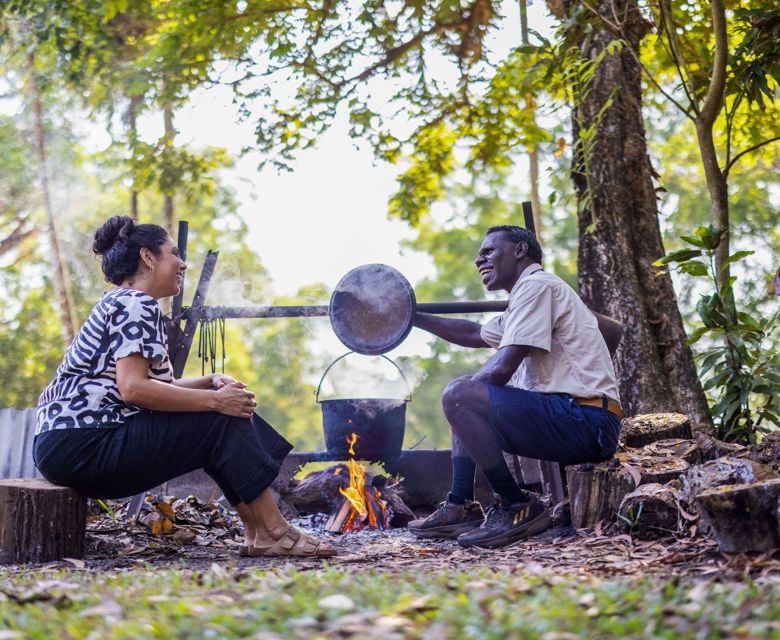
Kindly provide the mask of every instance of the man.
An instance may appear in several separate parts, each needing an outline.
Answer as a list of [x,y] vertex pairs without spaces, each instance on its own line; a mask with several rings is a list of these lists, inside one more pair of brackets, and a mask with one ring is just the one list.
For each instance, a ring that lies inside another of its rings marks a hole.
[[[453,486],[444,504],[428,518],[411,522],[408,530],[420,537],[455,537],[461,546],[501,547],[543,531],[551,525],[550,515],[537,496],[521,489],[507,467],[502,451],[567,464],[609,459],[616,449],[621,417],[616,379],[610,355],[620,338],[620,324],[590,311],[566,282],[542,269],[542,250],[533,233],[517,226],[501,226],[488,229],[475,263],[486,289],[509,292],[508,310],[484,325],[469,321],[417,313],[415,325],[453,343],[470,347],[493,347],[498,350],[475,375],[461,377],[448,384],[443,393],[443,409],[452,431]],[[474,500],[473,487],[476,465],[483,472],[498,500],[485,514]]]

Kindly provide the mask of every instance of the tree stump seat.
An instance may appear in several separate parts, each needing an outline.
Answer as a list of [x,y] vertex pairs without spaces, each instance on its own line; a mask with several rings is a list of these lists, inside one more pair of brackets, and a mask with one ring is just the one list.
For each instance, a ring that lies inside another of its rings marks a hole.
[[689,468],[690,464],[681,458],[646,455],[638,456],[638,451],[617,452],[613,460],[595,464],[591,463],[567,466],[566,470],[572,520],[572,525],[577,528],[586,528],[593,527],[601,521],[610,522],[615,518],[625,497],[641,485],[652,483],[663,484],[677,478]]
[[700,493],[695,499],[705,519],[709,523],[720,550],[727,553],[754,552],[767,551],[780,548],[780,477],[746,484],[719,486]]
[[45,562],[66,558],[83,558],[87,508],[87,498],[73,489],[54,485],[42,479],[0,479],[0,564],[10,564],[34,562]]

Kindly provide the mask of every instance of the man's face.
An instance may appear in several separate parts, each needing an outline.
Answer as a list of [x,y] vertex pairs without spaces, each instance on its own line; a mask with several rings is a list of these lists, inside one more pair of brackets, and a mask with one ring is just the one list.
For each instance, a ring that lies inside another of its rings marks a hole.
[[483,241],[475,262],[484,285],[490,291],[503,290],[510,291],[517,279],[520,273],[518,260],[524,256],[527,250],[525,243],[515,243],[502,230],[488,234]]

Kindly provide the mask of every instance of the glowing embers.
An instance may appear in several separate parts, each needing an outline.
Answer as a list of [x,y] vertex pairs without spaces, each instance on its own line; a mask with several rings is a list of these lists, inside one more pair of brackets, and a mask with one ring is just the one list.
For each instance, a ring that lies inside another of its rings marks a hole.
[[[382,530],[389,527],[390,513],[386,501],[382,499],[381,493],[373,486],[366,484],[366,468],[354,459],[355,453],[354,447],[359,437],[353,432],[347,441],[351,458],[345,463],[349,473],[349,485],[343,488],[339,488],[339,492],[344,498],[341,505],[331,516],[326,525],[326,529],[332,533],[343,533],[360,531],[365,529]],[[340,475],[343,467],[337,467],[335,474]]]

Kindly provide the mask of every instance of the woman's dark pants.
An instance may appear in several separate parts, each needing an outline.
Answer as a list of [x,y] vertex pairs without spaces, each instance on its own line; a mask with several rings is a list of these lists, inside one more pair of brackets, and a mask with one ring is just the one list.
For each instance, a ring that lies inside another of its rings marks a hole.
[[213,478],[230,504],[249,503],[261,494],[273,481],[292,446],[264,420],[256,414],[250,419],[232,417],[215,412],[164,412],[143,410],[129,418],[125,424],[115,428],[84,428],[55,430],[39,434],[35,440],[33,454],[37,468],[46,479],[54,484],[72,487],[93,498],[122,498],[146,491],[176,477],[200,468]]

